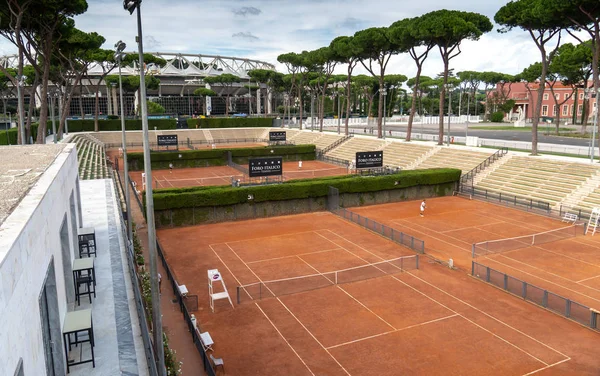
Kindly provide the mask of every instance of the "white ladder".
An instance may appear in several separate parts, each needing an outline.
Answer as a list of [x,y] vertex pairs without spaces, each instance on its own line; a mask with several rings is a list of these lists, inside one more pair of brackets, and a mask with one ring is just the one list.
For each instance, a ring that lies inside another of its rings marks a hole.
[[[207,271],[209,292],[210,304],[211,309],[214,314],[214,301],[222,299],[227,299],[231,305],[233,309],[234,308],[233,304],[221,275],[218,269],[211,269]],[[219,282],[220,282],[222,287],[223,291],[215,293],[213,284]]]
[[592,209],[586,230],[586,233],[592,229],[592,236],[594,235],[598,225],[598,221],[600,218],[600,208],[596,208],[598,207]]

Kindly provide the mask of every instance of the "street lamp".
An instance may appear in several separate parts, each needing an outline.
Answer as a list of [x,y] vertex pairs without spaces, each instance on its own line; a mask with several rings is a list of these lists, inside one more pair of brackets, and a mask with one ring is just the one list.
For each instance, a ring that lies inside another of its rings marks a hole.
[[384,101],[383,106],[384,104],[383,119],[383,139],[385,139],[386,125],[386,115],[387,117],[386,108],[386,102],[387,92],[386,88],[383,88],[382,91],[383,99]]
[[141,17],[141,4],[142,0],[123,0],[123,7],[131,14],[137,10],[138,46],[140,77],[141,116],[142,120],[144,164],[146,193],[146,217],[148,233],[148,247],[150,262],[150,274],[153,320],[153,331],[154,343],[158,364],[158,371],[159,375],[166,375],[164,356],[162,325],[162,318],[159,294],[158,277],[156,240],[153,196],[151,162],[149,143],[147,109],[147,104],[143,50],[143,39]]

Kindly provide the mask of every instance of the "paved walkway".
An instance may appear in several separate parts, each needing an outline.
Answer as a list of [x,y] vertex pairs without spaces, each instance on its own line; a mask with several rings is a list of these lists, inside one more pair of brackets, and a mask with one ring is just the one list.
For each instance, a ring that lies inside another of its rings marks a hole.
[[[167,272],[158,258],[158,270],[162,277],[161,305],[163,330],[169,336],[169,344],[176,352],[177,360],[183,362],[182,367],[182,375],[204,375],[202,359],[191,339],[191,335],[181,313],[175,296],[172,291],[170,281],[168,281]],[[144,250],[144,257],[146,261],[146,267],[149,271],[148,236],[145,219],[135,198],[135,193],[130,188],[132,218],[137,227],[137,234]],[[119,173],[124,183],[122,170]]]
[[[86,297],[82,298],[80,306],[75,305],[74,310],[91,308],[95,335],[95,369],[89,364],[74,366],[69,375],[78,376],[149,375],[133,294],[131,279],[128,270],[123,237],[120,228],[120,219],[112,179],[98,179],[80,181],[83,222],[83,227],[94,227],[96,232],[97,254],[94,262],[97,280],[96,295],[91,304]],[[84,359],[90,355],[88,346],[84,346]]]

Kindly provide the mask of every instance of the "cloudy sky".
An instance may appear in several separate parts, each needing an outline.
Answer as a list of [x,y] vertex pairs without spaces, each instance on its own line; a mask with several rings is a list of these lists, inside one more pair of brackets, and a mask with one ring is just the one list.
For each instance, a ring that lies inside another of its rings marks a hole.
[[[160,0],[145,0],[142,5],[144,44],[145,51],[196,53],[253,58],[275,64],[280,71],[286,71],[275,59],[282,53],[314,49],[328,45],[336,36],[353,34],[359,30],[375,26],[388,26],[395,21],[405,18],[418,16],[442,8],[476,12],[486,15],[492,20],[497,10],[508,2],[501,0],[307,0],[181,0],[176,1]],[[505,34],[498,33],[496,25],[493,31],[481,37],[479,41],[465,41],[462,45],[462,54],[451,61],[451,67],[457,71],[466,70],[488,70],[516,74],[532,63],[540,60],[539,52],[526,32],[517,29]],[[121,0],[88,0],[89,7],[86,13],[75,18],[77,27],[86,31],[95,31],[103,35],[107,40],[105,48],[110,48],[120,39],[126,42],[130,50],[135,49],[136,18],[123,10]],[[414,63],[407,54],[393,57],[388,68],[388,73],[400,73],[412,77],[415,73]],[[437,50],[433,50],[424,67],[424,74],[434,76],[443,69]],[[9,53],[15,51],[10,44],[0,40],[0,53]],[[340,66],[340,73],[346,70]]]

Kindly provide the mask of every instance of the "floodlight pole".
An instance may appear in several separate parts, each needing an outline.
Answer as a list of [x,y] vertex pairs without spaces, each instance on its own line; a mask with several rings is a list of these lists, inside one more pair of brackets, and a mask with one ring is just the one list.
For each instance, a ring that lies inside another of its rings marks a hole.
[[137,13],[138,43],[140,78],[140,88],[141,110],[143,137],[143,145],[146,194],[146,217],[148,232],[148,247],[150,262],[150,273],[152,304],[153,329],[154,345],[158,362],[158,371],[161,376],[166,374],[163,343],[162,320],[158,281],[157,252],[157,245],[155,229],[152,174],[149,141],[147,110],[147,105],[143,50],[143,39],[141,17],[141,0],[139,0],[136,7]]
[[386,101],[387,95],[387,90],[384,88],[382,91],[383,98],[384,104],[383,102],[384,107],[383,116],[383,127],[382,138],[385,139],[386,125],[386,118],[387,114],[386,111],[386,107],[387,99]]
[[450,131],[451,113],[451,94],[450,85],[447,86],[449,100],[448,107],[448,123],[447,146],[450,146]]
[[337,131],[338,135],[340,134],[341,130],[341,119],[342,113],[340,105],[341,103],[341,96],[339,92],[338,88],[336,85],[337,96],[338,102],[338,122]]
[[132,216],[130,201],[130,181],[128,173],[128,162],[127,157],[125,117],[124,102],[123,98],[121,65],[122,63],[122,56],[120,52],[119,53],[118,61],[119,67],[119,86],[120,108],[122,135],[123,164],[124,171],[125,193],[127,216],[128,233],[128,237],[131,243],[133,241],[132,224]]
[[[468,136],[469,121],[470,113],[469,115],[470,105],[470,93],[467,92],[468,99],[467,108],[466,121],[466,125],[465,140]],[[465,142],[466,144],[466,139]]]

